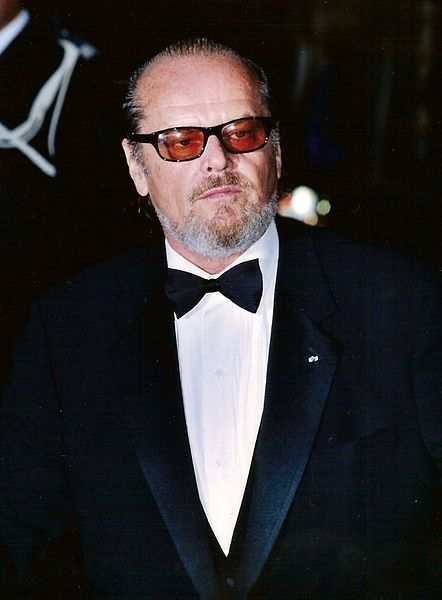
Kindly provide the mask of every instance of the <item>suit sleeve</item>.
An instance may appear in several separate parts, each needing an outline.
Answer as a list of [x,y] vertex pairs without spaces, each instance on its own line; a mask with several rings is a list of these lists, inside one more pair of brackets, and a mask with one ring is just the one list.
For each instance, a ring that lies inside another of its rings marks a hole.
[[39,305],[37,304],[27,327],[17,344],[11,376],[5,387],[0,407],[0,539],[1,551],[0,580],[9,582],[11,586],[18,582],[25,587],[30,583],[30,570],[32,560],[38,559],[52,539],[56,539],[64,528],[68,512],[65,490],[62,446],[60,431],[61,414],[58,406],[56,387],[48,348],[47,339]]
[[414,387],[419,416],[420,426],[425,444],[439,471],[439,481],[441,485],[442,475],[442,281],[440,277],[435,281],[429,279],[424,283],[419,306],[417,322],[420,324],[416,337],[417,342],[414,360]]

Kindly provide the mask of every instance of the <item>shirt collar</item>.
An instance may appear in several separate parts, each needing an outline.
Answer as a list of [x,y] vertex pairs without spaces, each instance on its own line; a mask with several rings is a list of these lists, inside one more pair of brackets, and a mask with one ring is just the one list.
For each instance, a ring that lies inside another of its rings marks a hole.
[[[231,264],[221,272],[215,275],[217,277],[237,264],[258,258],[263,278],[263,295],[266,300],[263,304],[273,304],[273,296],[279,253],[279,240],[276,226],[274,219],[264,234]],[[166,239],[165,241],[167,264],[169,268],[177,269],[194,274],[206,279],[213,277],[189,261],[174,250]]]
[[30,14],[28,10],[23,9],[8,24],[0,30],[0,56],[12,42],[21,32],[27,24],[30,18]]

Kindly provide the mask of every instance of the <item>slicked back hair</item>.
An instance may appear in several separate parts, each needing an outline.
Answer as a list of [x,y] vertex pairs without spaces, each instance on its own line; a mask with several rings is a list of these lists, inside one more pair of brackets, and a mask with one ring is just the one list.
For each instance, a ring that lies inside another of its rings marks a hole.
[[138,126],[144,115],[144,108],[138,103],[137,92],[139,82],[145,73],[152,67],[164,59],[170,58],[193,57],[223,57],[235,60],[247,70],[256,81],[257,91],[265,105],[271,110],[271,97],[267,75],[261,67],[251,60],[242,56],[237,52],[229,47],[206,38],[194,38],[194,39],[179,41],[168,46],[136,69],[130,78],[126,95],[123,106],[130,131],[138,133]]

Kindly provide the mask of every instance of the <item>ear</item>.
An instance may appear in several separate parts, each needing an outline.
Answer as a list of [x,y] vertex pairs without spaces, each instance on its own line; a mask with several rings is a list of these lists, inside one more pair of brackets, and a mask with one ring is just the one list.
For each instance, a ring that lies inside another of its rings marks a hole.
[[282,164],[281,147],[279,143],[277,143],[274,148],[276,165],[277,173],[277,177],[278,181],[281,177],[282,173]]
[[148,178],[147,172],[144,166],[141,162],[139,158],[135,155],[133,147],[126,138],[122,140],[122,147],[125,155],[130,175],[140,196],[147,196],[149,191]]

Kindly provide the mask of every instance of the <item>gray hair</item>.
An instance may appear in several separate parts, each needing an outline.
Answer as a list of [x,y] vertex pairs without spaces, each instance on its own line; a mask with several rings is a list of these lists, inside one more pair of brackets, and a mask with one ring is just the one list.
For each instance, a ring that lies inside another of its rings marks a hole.
[[138,125],[143,115],[143,109],[138,102],[137,95],[137,89],[140,79],[147,70],[165,58],[175,58],[196,56],[201,57],[225,57],[238,61],[251,75],[256,80],[258,93],[266,106],[271,110],[271,97],[268,78],[263,69],[250,59],[244,57],[230,47],[224,45],[205,38],[196,38],[188,40],[179,41],[168,46],[154,56],[134,71],[129,80],[128,87],[123,106],[130,130],[134,132],[138,132]]

